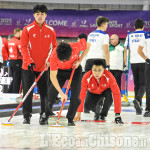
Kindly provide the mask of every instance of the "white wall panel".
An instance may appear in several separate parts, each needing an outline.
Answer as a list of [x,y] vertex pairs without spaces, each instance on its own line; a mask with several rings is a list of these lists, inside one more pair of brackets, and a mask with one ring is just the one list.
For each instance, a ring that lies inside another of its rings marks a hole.
[[[67,9],[84,10],[96,9],[101,10],[144,10],[149,10],[149,6],[148,3],[150,2],[142,1],[143,0],[139,1],[141,2],[145,5],[139,5],[139,3],[135,3],[131,5],[130,3],[130,6],[128,2],[128,4],[116,4],[114,3],[113,5],[109,3],[110,4],[104,4],[103,5],[104,1],[108,2],[106,1],[108,0],[103,0],[103,2],[101,5],[100,2],[102,0],[99,0],[99,4],[93,4],[95,3],[90,4],[86,3],[87,4],[77,4],[65,3],[66,1],[64,0],[64,3],[57,3],[58,2],[56,0],[52,2],[52,0],[50,0],[48,1],[53,3],[45,3],[49,10],[56,9]],[[25,2],[16,2],[17,0],[14,2],[13,2],[10,0],[1,0],[0,3],[0,8],[9,9],[32,9],[34,5],[38,4],[38,3],[34,1],[38,1],[39,0],[35,0],[31,2],[27,2],[29,0],[24,0]],[[125,1],[127,2],[129,0],[119,0],[120,2]],[[129,1],[135,2],[140,0],[131,0]],[[93,0],[89,0],[92,2],[97,1]],[[41,1],[43,0],[40,0],[40,3],[41,5]],[[22,1],[20,0],[19,0],[17,1]],[[113,1],[111,0],[110,0],[108,1]],[[71,1],[73,0],[69,0]],[[114,1],[116,0],[112,0]],[[57,2],[55,3],[53,2]],[[87,1],[88,3],[88,0]]]
[[44,3],[56,3],[60,4],[64,3],[69,4],[111,4],[116,5],[114,4],[118,5],[116,4],[129,5],[135,5],[133,4],[139,5],[143,5],[144,2],[149,3],[149,0],[41,0],[43,1],[39,0],[31,0],[33,1],[29,0],[0,0],[6,2],[6,1],[11,2],[33,2],[34,4],[34,2],[38,3],[36,2],[41,3],[41,2]]

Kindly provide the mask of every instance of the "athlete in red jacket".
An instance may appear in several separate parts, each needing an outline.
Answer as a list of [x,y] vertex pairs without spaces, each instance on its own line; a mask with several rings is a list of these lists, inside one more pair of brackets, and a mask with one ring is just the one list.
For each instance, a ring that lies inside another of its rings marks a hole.
[[9,54],[8,49],[8,40],[6,38],[2,38],[3,43],[2,50],[3,61],[7,61],[8,59]]
[[[22,64],[23,72],[23,96],[25,95],[33,83],[40,73],[45,67],[45,66],[49,67],[49,56],[51,52],[51,50],[57,46],[57,44],[55,32],[53,28],[46,24],[45,25],[45,20],[48,11],[46,6],[44,5],[36,5],[33,9],[35,21],[34,22],[24,28],[22,33],[21,40],[21,49],[23,56],[23,66]],[[45,110],[45,105],[44,100],[47,95],[47,81],[48,75],[46,70],[40,79],[37,84],[40,93],[41,101],[41,117]],[[32,102],[33,92],[31,92],[26,100],[23,104],[23,105],[24,124],[30,124],[30,120],[32,111]]]
[[21,38],[22,29],[21,28],[18,28],[14,29],[15,34],[14,32],[14,37],[10,40],[8,44],[9,54],[9,59],[11,60],[15,60],[22,59],[21,49],[20,36]]
[[[115,105],[114,112],[116,113],[116,117],[115,119],[116,123],[123,123],[120,116],[121,110],[121,94],[119,88],[115,79],[113,75],[108,71],[104,69],[104,62],[101,60],[95,60],[93,63],[93,65],[92,70],[91,70],[85,74],[82,80],[80,97],[81,101],[81,103],[79,107],[77,113],[77,117],[76,115],[75,119],[80,118],[81,120],[81,112],[83,112],[83,106],[87,108],[89,110],[91,110],[95,112],[94,120],[100,120],[98,119],[104,120],[108,113],[108,111],[114,99],[114,107]],[[112,97],[113,95],[113,99]],[[84,102],[85,100],[85,104]],[[104,100],[104,104],[103,102]],[[102,107],[103,105],[103,109]]]
[[[58,93],[60,93],[61,97],[61,101],[65,100],[66,102],[67,98],[67,95],[63,93],[63,91],[61,89],[65,82],[65,81],[69,79],[72,71],[73,66],[75,66],[76,67],[71,84],[71,93],[70,104],[68,110],[68,112],[66,117],[68,120],[68,126],[73,126],[75,125],[73,121],[73,119],[80,104],[80,100],[79,98],[81,87],[82,69],[80,64],[84,57],[88,53],[89,49],[89,46],[86,41],[85,38],[83,38],[79,41],[80,42],[67,44],[68,43],[62,43],[58,45],[57,49],[54,49],[54,51],[52,53],[50,61],[50,76],[52,84],[51,85],[48,91],[49,95],[47,100],[46,103],[46,112],[45,110],[46,115],[47,116],[43,117],[43,125],[46,124],[51,110]],[[81,57],[79,57],[79,55],[81,51],[83,51],[81,55]],[[87,47],[88,45],[88,49]]]
[[2,51],[2,42],[3,44],[2,39],[0,35],[0,73],[1,71],[2,66],[3,62]]
[[7,92],[10,93],[19,93],[21,81],[21,71],[22,61],[21,48],[20,39],[22,31],[22,29],[20,28],[15,28],[14,31],[14,35],[10,40],[8,43],[9,59],[9,64],[13,79],[13,81],[11,83]]

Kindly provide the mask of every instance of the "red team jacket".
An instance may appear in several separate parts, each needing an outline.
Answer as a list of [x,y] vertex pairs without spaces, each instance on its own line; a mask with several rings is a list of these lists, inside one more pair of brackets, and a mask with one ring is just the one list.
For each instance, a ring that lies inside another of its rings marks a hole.
[[23,63],[22,68],[26,70],[28,70],[28,65],[31,63],[35,63],[36,67],[34,70],[35,71],[39,72],[43,71],[43,70],[45,66],[45,62],[48,56],[51,47],[54,48],[57,46],[56,35],[54,29],[48,25],[44,23],[43,24],[42,28],[40,29],[39,25],[38,25],[35,20],[34,22],[24,28],[22,33],[21,40],[21,49],[23,56]]
[[20,38],[19,40],[18,38],[14,36],[9,42],[8,45],[9,55],[9,59],[12,60],[22,59],[21,50]]
[[2,46],[2,51],[3,61],[7,61],[8,59],[9,54],[8,49],[8,40],[6,38],[2,38],[3,45]]
[[93,76],[92,71],[93,70],[91,70],[85,74],[82,80],[81,86],[81,90],[80,95],[81,103],[79,107],[77,112],[83,112],[84,101],[85,99],[87,90],[88,90],[92,93],[95,94],[99,94],[104,93],[102,92],[109,88],[111,89],[114,101],[114,107],[115,105],[114,112],[116,113],[120,113],[121,111],[121,94],[115,78],[114,77],[111,73],[111,72],[108,71],[104,69],[104,72],[100,78],[100,80],[99,85],[97,79]]
[[73,43],[69,43],[71,46],[72,50],[72,54],[70,58],[70,60],[63,62],[61,61],[57,58],[56,47],[52,53],[50,60],[50,70],[53,71],[58,70],[58,68],[64,70],[73,68],[72,67],[73,63],[79,59],[80,50],[81,51],[86,50],[87,48],[87,44],[85,39],[81,39],[79,42]]

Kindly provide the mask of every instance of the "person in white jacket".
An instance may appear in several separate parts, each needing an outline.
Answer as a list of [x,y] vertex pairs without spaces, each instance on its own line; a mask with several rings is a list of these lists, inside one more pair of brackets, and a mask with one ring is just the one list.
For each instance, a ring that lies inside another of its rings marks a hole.
[[[135,109],[136,109],[136,115],[142,115],[142,99],[145,93],[146,89],[145,73],[145,69],[146,63],[144,59],[138,54],[138,49],[140,42],[144,36],[144,35],[148,32],[144,31],[144,20],[143,20],[139,18],[135,20],[134,25],[135,31],[130,33],[126,38],[125,45],[124,43],[125,49],[125,53],[124,58],[126,62],[127,52],[127,47],[129,44],[129,50],[130,60],[131,68],[133,75],[134,87],[134,91],[135,97],[133,101]],[[146,54],[147,50],[145,46],[143,48],[143,53]]]
[[2,51],[2,44],[3,46],[1,35],[0,38],[0,73],[1,71],[2,66],[3,62]]
[[118,85],[120,89],[121,92],[121,76],[123,72],[124,56],[124,46],[119,40],[119,39],[118,35],[114,34],[110,37],[110,43],[109,47],[110,55],[110,71],[116,79]]
[[96,20],[97,28],[95,31],[93,31],[88,35],[87,42],[89,42],[91,46],[90,45],[90,49],[86,57],[85,72],[87,72],[91,70],[93,65],[94,60],[100,60],[100,59],[104,61],[105,65],[105,69],[106,67],[108,71],[109,69],[109,61],[110,57],[109,48],[109,35],[105,32],[107,29],[109,20],[108,18],[103,16],[99,16]]

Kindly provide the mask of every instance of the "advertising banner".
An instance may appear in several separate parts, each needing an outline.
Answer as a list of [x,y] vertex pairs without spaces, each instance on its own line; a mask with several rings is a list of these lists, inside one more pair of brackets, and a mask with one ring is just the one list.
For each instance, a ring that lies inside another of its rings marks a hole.
[[[85,32],[84,33],[88,34],[94,30],[96,29],[96,18],[99,16],[104,16],[109,18],[110,20],[107,31],[106,31],[109,35],[114,34],[118,34],[120,38],[125,38],[129,29],[130,32],[134,31],[134,23],[135,19],[140,18],[144,20],[145,22],[145,30],[149,32],[150,26],[150,11],[107,11],[91,10],[87,11],[67,10],[49,10],[47,15],[46,22],[46,23],[54,28],[56,32],[56,36],[59,37],[76,37],[81,33]],[[32,10],[4,9],[0,9],[0,35],[8,35],[13,33],[13,29],[17,27],[21,27],[22,28],[33,22],[34,19]]]

